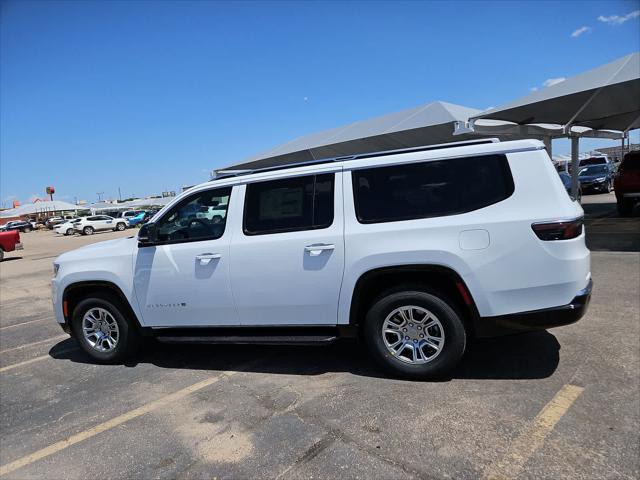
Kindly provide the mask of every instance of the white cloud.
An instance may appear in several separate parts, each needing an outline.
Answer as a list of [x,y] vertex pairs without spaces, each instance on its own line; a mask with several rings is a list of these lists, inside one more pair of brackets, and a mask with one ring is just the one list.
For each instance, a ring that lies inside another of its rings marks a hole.
[[611,25],[620,25],[624,23],[629,20],[636,18],[640,16],[640,10],[635,10],[623,16],[616,15],[606,16],[599,16],[598,19],[601,22]]
[[538,90],[538,87],[531,87],[530,90],[532,92],[534,92]]
[[543,84],[545,87],[549,87],[557,84],[562,82],[566,80],[566,78],[564,77],[559,77],[557,78],[551,78],[544,81]]
[[587,26],[582,26],[571,33],[571,37],[574,38],[576,38],[580,36],[585,33],[589,33],[591,30],[591,28]]

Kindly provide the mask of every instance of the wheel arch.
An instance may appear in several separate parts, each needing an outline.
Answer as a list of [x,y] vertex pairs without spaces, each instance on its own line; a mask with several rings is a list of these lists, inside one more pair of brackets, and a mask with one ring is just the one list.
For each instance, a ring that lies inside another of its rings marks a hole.
[[474,320],[479,317],[477,306],[469,289],[460,275],[453,269],[445,266],[425,264],[387,266],[373,269],[363,273],[356,282],[353,292],[349,313],[349,325],[358,327],[372,302],[384,292],[391,289],[396,285],[406,285],[430,287],[443,293],[449,299],[455,302],[462,315],[466,326],[473,332]]
[[115,296],[122,304],[125,309],[125,315],[133,321],[135,326],[140,332],[144,331],[139,319],[126,296],[120,288],[111,281],[97,280],[95,281],[86,281],[74,282],[65,287],[62,298],[63,304],[63,314],[65,322],[68,326],[73,316],[73,311],[80,301],[92,294],[106,293]]

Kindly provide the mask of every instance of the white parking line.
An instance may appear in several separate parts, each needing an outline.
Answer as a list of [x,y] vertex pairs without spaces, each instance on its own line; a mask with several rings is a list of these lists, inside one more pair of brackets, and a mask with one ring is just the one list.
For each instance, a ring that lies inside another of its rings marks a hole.
[[0,351],[0,354],[2,354],[14,351],[20,350],[34,346],[50,342],[64,338],[70,338],[68,334],[63,334],[40,341],[30,343]]
[[45,318],[34,320],[24,322],[11,325],[0,327],[0,330],[8,329],[33,323],[45,321],[50,321],[50,317],[46,317],[48,318]]
[[[0,373],[2,373],[17,368],[37,362],[53,358],[49,355],[45,355],[37,357],[0,368]],[[57,354],[61,354],[80,349],[77,347],[71,347],[73,348],[63,349],[55,353]]]

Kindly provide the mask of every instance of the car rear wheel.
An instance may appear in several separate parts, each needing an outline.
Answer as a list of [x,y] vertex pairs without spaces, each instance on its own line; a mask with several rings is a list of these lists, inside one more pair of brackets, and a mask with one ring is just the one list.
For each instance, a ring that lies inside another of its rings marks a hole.
[[66,230],[65,235],[69,236],[73,234],[74,232],[75,231],[71,228],[70,228]]
[[4,257],[4,251],[1,247],[0,249],[0,261],[3,261]]
[[92,235],[94,232],[94,228],[90,226],[87,226],[83,228],[83,234],[86,235]]
[[409,289],[402,291],[391,292],[380,297],[369,309],[364,323],[364,336],[368,347],[375,360],[384,368],[392,374],[404,377],[421,379],[436,378],[449,374],[461,359],[466,347],[466,333],[462,320],[450,302],[436,292]]
[[31,232],[32,228],[30,227],[25,227],[23,231],[25,232],[23,233],[27,233]]
[[98,295],[82,300],[73,311],[72,327],[74,335],[83,350],[94,360],[99,363],[119,363],[125,360],[137,348],[139,341],[139,334],[135,325],[126,318],[126,311],[118,299],[109,295]]
[[116,230],[119,231],[124,231],[126,227],[124,223],[118,223],[116,226]]

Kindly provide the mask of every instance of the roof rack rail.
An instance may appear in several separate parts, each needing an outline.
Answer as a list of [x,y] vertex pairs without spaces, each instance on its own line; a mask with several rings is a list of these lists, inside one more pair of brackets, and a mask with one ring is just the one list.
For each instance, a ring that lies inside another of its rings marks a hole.
[[211,181],[231,177],[263,172],[273,171],[318,164],[369,158],[385,155],[426,151],[441,149],[460,146],[484,144],[491,143],[499,143],[499,138],[486,138],[484,139],[470,140],[423,146],[372,152],[357,154],[334,157],[329,157],[287,164],[270,166],[252,169],[240,169],[228,168],[211,171]]

